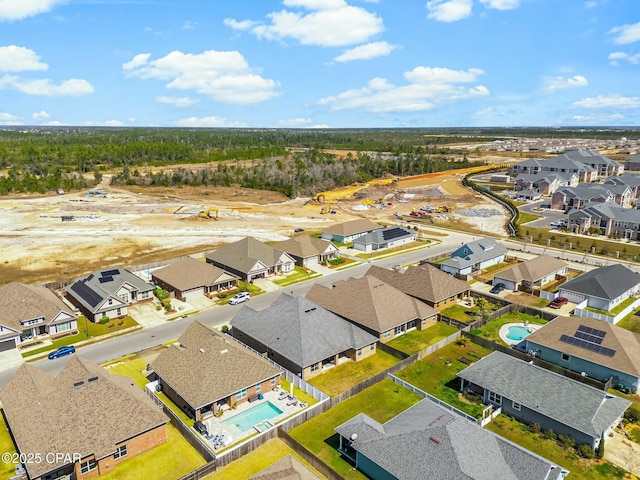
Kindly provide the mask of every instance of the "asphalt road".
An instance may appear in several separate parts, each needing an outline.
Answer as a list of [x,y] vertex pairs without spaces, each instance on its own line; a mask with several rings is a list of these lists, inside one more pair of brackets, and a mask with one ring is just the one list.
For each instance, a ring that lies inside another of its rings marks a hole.
[[521,225],[524,226],[547,227],[551,227],[550,223],[561,220],[565,220],[569,217],[564,212],[556,210],[545,209],[539,210],[534,210],[532,209],[537,208],[544,204],[550,204],[548,199],[538,201],[518,207],[519,210],[524,213],[529,213],[535,215],[542,216],[542,218]]

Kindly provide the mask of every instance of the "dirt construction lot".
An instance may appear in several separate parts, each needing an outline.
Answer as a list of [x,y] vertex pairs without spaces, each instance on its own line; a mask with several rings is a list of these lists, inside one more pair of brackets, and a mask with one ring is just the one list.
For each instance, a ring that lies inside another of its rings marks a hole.
[[[75,278],[105,266],[128,267],[193,253],[210,251],[221,245],[251,235],[263,241],[283,240],[292,235],[295,228],[302,228],[307,232],[319,231],[334,223],[362,217],[390,224],[400,223],[394,212],[406,214],[426,203],[433,205],[455,205],[456,209],[471,208],[500,209],[496,205],[461,186],[460,175],[443,175],[440,182],[434,184],[432,177],[421,186],[400,189],[397,182],[373,182],[346,198],[333,198],[325,204],[308,198],[287,199],[278,193],[235,188],[139,188],[125,189],[110,187],[108,175],[95,190],[103,190],[101,195],[87,195],[86,191],[61,195],[0,197],[0,284],[12,281],[35,283]],[[492,228],[500,232],[505,218],[503,213],[479,220],[471,216],[460,216],[460,220],[472,226],[482,220],[486,232]],[[212,217],[217,215],[218,219],[199,217],[198,212],[209,210]],[[372,204],[383,198],[386,207],[381,209]],[[423,196],[425,187],[431,193],[438,188],[436,196]],[[446,190],[454,185],[456,195],[452,195]],[[320,213],[324,209],[334,213]]]

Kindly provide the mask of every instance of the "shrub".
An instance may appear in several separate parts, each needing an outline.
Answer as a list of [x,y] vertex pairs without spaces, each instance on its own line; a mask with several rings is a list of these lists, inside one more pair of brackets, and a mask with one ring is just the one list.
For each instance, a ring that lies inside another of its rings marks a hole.
[[105,316],[101,318],[100,317],[99,324],[103,325],[108,323],[110,321],[109,317]]
[[154,295],[160,300],[162,300],[167,299],[170,295],[171,294],[167,291],[161,288],[156,288],[154,291]]
[[226,334],[227,332],[228,334],[229,329],[230,328],[226,325],[223,325],[221,328],[221,332]]
[[600,459],[604,458],[605,448],[605,438],[604,431],[600,441],[595,453],[598,459]]
[[636,423],[640,422],[640,406],[636,404],[631,404],[624,414],[624,418],[628,421],[631,422]]
[[568,449],[570,448],[574,448],[576,443],[574,439],[571,436],[562,434],[558,436],[558,441],[561,446]]
[[578,448],[577,450],[579,455],[584,458],[588,459],[592,459],[595,458],[596,454],[590,446],[586,444],[581,444]]
[[341,257],[337,257],[328,261],[332,265],[339,265],[343,263],[344,263],[344,259]]
[[541,431],[541,427],[538,423],[534,422],[529,425],[529,429],[532,433],[537,434],[539,434]]
[[558,436],[552,429],[551,429],[544,431],[543,436],[546,439],[553,440],[557,440]]

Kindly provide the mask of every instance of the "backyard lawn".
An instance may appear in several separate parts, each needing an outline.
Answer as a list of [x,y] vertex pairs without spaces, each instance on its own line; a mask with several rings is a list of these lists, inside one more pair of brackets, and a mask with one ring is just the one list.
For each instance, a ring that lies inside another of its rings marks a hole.
[[568,477],[573,480],[615,480],[634,477],[625,477],[625,471],[605,460],[589,460],[579,457],[574,450],[561,446],[554,440],[545,439],[541,435],[532,433],[526,425],[504,415],[500,415],[486,426],[487,429],[571,471]]
[[[0,410],[0,452],[2,453],[15,454],[16,452],[11,436],[8,431],[2,412]],[[0,478],[9,478],[15,475],[15,464],[10,462],[0,462]]]
[[634,312],[633,314],[629,315],[618,322],[616,325],[636,333],[640,333],[640,312]]
[[151,478],[158,480],[174,480],[181,477],[207,463],[180,434],[169,422],[167,428],[167,442],[139,455],[118,464],[114,471],[108,474],[99,476],[101,480],[145,480]]
[[467,340],[466,342],[454,342],[440,349],[436,352],[413,364],[397,373],[396,376],[404,380],[474,417],[478,417],[484,409],[479,398],[460,394],[460,382],[456,374],[468,366],[457,359],[462,358],[474,362],[491,353],[490,349],[486,349]]
[[311,467],[281,440],[277,438],[271,440],[237,460],[229,464],[213,474],[203,477],[207,480],[245,479],[250,477],[288,455],[291,455],[295,457],[322,479],[327,478],[322,476]]
[[290,431],[290,435],[330,466],[347,480],[366,479],[364,475],[354,469],[352,464],[343,459],[337,450],[339,443],[339,436],[334,432],[334,428],[360,413],[364,413],[379,422],[383,423],[420,401],[422,397],[387,379],[378,383]]
[[349,361],[335,367],[324,373],[312,378],[308,382],[323,392],[330,396],[334,396],[346,391],[350,388],[399,362],[399,359],[379,350],[375,354],[356,362]]
[[459,329],[437,321],[436,324],[424,330],[414,330],[395,338],[386,344],[410,355],[417,353],[447,337]]
[[[480,308],[474,301],[474,306],[470,307],[466,305],[457,304],[446,308],[441,311],[442,315],[452,318],[462,322],[469,323],[477,320],[480,316]],[[497,310],[501,306],[488,302],[484,307],[485,311],[490,312]]]
[[144,389],[146,384],[150,381],[145,377],[146,365],[145,360],[138,358],[133,358],[135,359],[120,360],[114,363],[103,365],[112,374],[131,377],[140,388]]
[[527,322],[533,324],[543,325],[547,323],[547,321],[538,317],[523,313],[513,312],[501,316],[489,322],[484,326],[478,329],[475,329],[470,332],[474,334],[493,341],[504,346],[509,346],[500,338],[499,334],[500,328],[504,325],[510,323],[523,323]]

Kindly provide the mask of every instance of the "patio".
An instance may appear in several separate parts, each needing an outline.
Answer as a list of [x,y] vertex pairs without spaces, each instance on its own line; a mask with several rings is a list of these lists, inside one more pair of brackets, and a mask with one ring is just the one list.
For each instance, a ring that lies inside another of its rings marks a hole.
[[[221,417],[210,416],[202,421],[207,428],[208,435],[201,437],[215,452],[226,448],[233,444],[271,428],[283,420],[307,407],[306,403],[300,401],[289,392],[277,386],[277,389],[264,393],[261,399],[250,402],[245,402],[238,405],[236,409],[225,409]],[[281,413],[258,422],[247,430],[243,431],[235,425],[228,421],[233,418],[254,408],[271,402]]]

